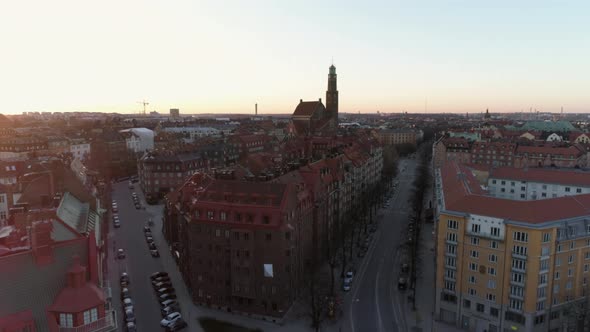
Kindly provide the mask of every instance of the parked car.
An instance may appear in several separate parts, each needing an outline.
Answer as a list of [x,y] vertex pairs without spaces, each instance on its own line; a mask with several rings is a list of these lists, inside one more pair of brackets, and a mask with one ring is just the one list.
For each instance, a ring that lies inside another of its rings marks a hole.
[[166,331],[168,332],[172,332],[179,331],[187,327],[189,325],[181,318],[177,320],[170,325],[166,327]]
[[167,327],[171,325],[177,320],[181,319],[182,317],[180,313],[176,312],[168,315],[163,319],[161,320],[160,325],[163,327]]
[[348,270],[345,275],[345,278],[349,278],[352,279],[354,275],[354,272],[352,270]]
[[153,239],[153,237],[151,231],[151,230],[144,232],[146,239],[149,237]]
[[128,324],[130,322],[134,323],[136,322],[136,318],[133,310],[125,310],[125,319]]
[[131,311],[133,307],[133,302],[131,298],[126,298],[122,300],[123,306],[123,307],[126,311],[129,307]]
[[121,291],[121,298],[122,302],[125,298],[130,298],[130,292],[128,288],[122,288]]
[[120,228],[121,225],[119,220],[117,219],[113,221],[113,224],[115,228]]
[[151,231],[150,227],[146,226],[144,226],[144,233],[149,233],[147,232],[151,233]]
[[124,250],[122,249],[118,249],[117,252],[117,258],[120,259],[124,259],[126,257],[125,254]]
[[174,293],[165,293],[159,296],[159,298],[160,301],[163,301],[171,299],[175,300],[177,299],[177,295]]
[[151,274],[150,278],[153,280],[156,280],[157,278],[164,277],[168,277],[168,273],[167,272],[159,271],[161,272],[156,272]]
[[169,280],[167,281],[161,281],[154,284],[153,285],[154,289],[157,290],[164,288],[172,288],[172,285],[170,281]]
[[164,308],[169,306],[178,305],[176,300],[174,299],[166,299],[168,300],[160,301],[160,304],[163,309]]
[[406,290],[407,288],[407,279],[404,277],[400,277],[398,280],[398,289],[402,290]]
[[180,312],[180,307],[177,305],[173,305],[163,308],[161,308],[161,312],[163,318],[164,317],[174,312]]
[[120,281],[122,288],[125,288],[130,282],[130,280],[128,274],[125,272],[123,272],[120,277]]
[[151,237],[151,232],[150,235],[146,235],[146,241],[147,243],[151,243],[154,242],[152,235]]
[[159,294],[157,295],[169,294],[173,294],[175,293],[175,289],[172,287],[162,287],[164,288],[156,289],[156,292]]
[[160,257],[159,251],[156,249],[150,249],[150,253],[152,257]]
[[136,326],[134,322],[128,322],[126,325],[127,332],[137,332],[137,330]]
[[352,283],[352,279],[344,279],[342,289],[347,292],[351,290]]
[[153,242],[149,242],[148,245],[149,249],[152,250],[157,250],[157,248],[154,242],[152,241]]
[[129,182],[128,187],[130,188],[128,189],[133,189],[134,187],[133,183],[130,181]]
[[[170,278],[167,276],[161,276],[154,279],[152,279],[152,285],[156,286],[155,285],[161,282],[170,282]],[[157,287],[160,288],[162,287]]]

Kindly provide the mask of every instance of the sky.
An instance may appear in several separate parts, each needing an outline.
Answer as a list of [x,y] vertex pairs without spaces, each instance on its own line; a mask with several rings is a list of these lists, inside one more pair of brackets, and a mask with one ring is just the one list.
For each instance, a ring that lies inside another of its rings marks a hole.
[[565,112],[590,112],[590,1],[478,1],[435,0],[431,1],[317,1],[300,0],[198,1],[106,0],[96,1],[66,0],[0,1],[0,114],[18,114],[28,111],[68,112],[73,111],[91,111],[135,113],[142,109],[141,100],[149,102],[146,110],[167,113],[170,108],[180,108],[181,113],[253,113],[256,102],[260,113],[292,113],[300,99],[309,100],[325,99],[328,69],[332,61],[337,68],[340,112],[454,112],[465,113],[531,111],[558,112],[562,106]]

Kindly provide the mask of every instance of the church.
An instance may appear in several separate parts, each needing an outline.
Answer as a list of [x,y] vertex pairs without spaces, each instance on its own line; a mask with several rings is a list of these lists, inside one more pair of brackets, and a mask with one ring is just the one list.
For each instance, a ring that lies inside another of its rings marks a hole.
[[291,120],[291,133],[296,136],[331,136],[336,135],[338,124],[338,97],[337,82],[336,67],[332,64],[329,69],[328,82],[328,88],[326,92],[326,105],[324,106],[321,98],[317,101],[305,101],[301,100],[293,113]]

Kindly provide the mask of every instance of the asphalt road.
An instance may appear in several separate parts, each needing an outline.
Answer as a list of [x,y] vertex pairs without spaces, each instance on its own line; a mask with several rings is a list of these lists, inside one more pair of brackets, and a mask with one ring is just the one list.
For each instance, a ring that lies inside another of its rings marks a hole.
[[[172,282],[181,303],[181,309],[184,302],[189,302],[184,283],[180,282],[177,271],[169,271],[176,267],[166,243],[161,235],[161,206],[147,206],[147,210],[136,210],[131,195],[132,191],[137,193],[143,206],[146,206],[144,198],[136,183],[136,190],[130,190],[126,181],[113,185],[112,199],[117,202],[121,227],[117,229],[113,227],[112,220],[107,220],[110,224],[109,239],[113,253],[109,259],[109,279],[111,283],[113,298],[113,305],[117,312],[119,331],[126,331],[123,312],[121,308],[119,276],[123,272],[128,272],[131,281],[129,287],[134,306],[138,331],[163,331],[159,324],[161,319],[160,307],[153,290],[149,276],[154,272],[161,271],[166,271],[170,273]],[[151,256],[142,230],[151,216],[156,224],[152,228],[153,238],[159,250],[161,257],[155,258]],[[127,258],[120,260],[115,259],[114,251],[119,248],[124,249]]]
[[349,323],[343,329],[354,332],[375,331],[375,332],[406,331],[407,327],[401,306],[408,305],[407,297],[411,291],[399,291],[397,287],[400,266],[406,254],[404,244],[406,237],[410,206],[409,202],[415,173],[416,163],[415,159],[402,159],[399,165],[398,185],[387,208],[381,211],[381,216],[378,230],[364,260],[357,269],[352,289],[346,297],[344,314],[348,315]]

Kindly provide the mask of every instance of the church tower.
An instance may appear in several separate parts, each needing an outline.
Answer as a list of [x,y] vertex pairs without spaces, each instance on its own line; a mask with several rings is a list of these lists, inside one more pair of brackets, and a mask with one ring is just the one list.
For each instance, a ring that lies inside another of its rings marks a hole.
[[338,99],[337,82],[336,67],[332,64],[329,69],[328,84],[328,89],[326,92],[326,109],[327,113],[332,120],[334,120],[334,125],[337,126],[338,124]]

